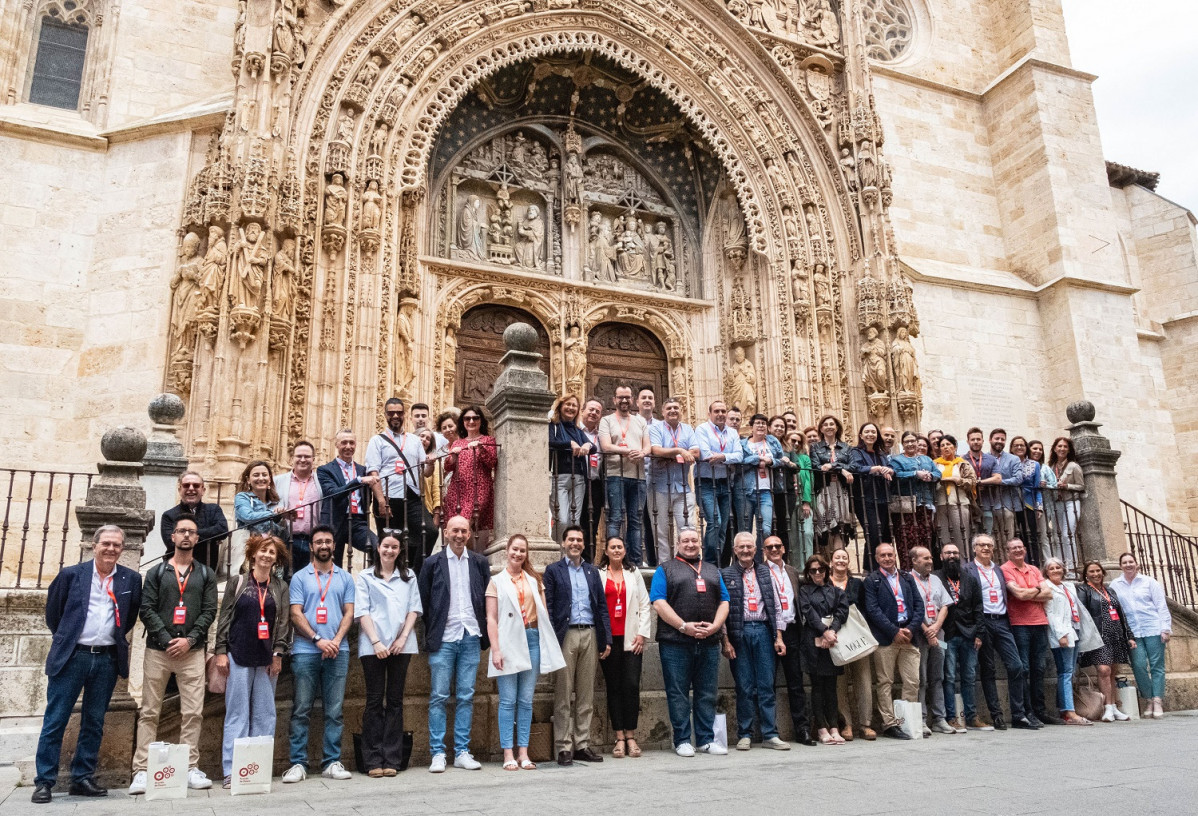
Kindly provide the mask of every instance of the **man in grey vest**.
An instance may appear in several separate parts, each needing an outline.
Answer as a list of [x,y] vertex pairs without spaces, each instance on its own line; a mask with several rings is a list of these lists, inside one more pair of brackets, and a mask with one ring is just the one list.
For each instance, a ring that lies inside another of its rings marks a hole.
[[675,557],[657,568],[651,584],[650,599],[659,617],[657,637],[676,755],[693,758],[697,741],[701,753],[726,754],[727,748],[714,743],[714,723],[722,627],[728,615],[729,595],[719,570],[713,564],[702,561],[702,546],[697,529],[685,528],[680,532]]

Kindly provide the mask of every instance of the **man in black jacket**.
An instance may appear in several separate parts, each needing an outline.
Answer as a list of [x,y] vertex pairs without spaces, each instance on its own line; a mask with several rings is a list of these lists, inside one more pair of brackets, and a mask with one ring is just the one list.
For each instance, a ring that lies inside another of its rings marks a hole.
[[721,572],[729,594],[729,608],[723,652],[729,659],[736,690],[737,750],[750,750],[755,718],[761,730],[763,746],[779,750],[789,750],[790,745],[780,739],[776,724],[776,699],[774,687],[776,656],[786,653],[780,622],[781,612],[769,567],[755,561],[756,547],[754,533],[740,532],[734,537],[733,551],[736,560]]
[[172,535],[179,516],[186,514],[194,517],[198,526],[198,538],[192,558],[214,570],[218,568],[220,544],[228,535],[228,525],[226,517],[219,505],[201,501],[205,491],[205,481],[201,475],[193,471],[186,471],[179,477],[178,484],[180,503],[162,513],[159,532],[166,547],[165,558],[170,558],[175,547]]
[[[317,468],[316,473],[322,496],[331,497],[320,505],[320,523],[332,527],[335,541],[334,561],[340,568],[345,564],[344,555],[347,543],[359,551],[368,552],[377,546],[378,539],[368,524],[370,503],[373,496],[372,489],[379,479],[376,473],[368,474],[364,465],[354,462],[356,447],[356,437],[352,430],[342,429],[335,435],[335,444],[338,454],[333,460]],[[357,489],[345,491],[354,485],[362,485]]]
[[544,575],[546,604],[552,625],[561,646],[566,665],[563,671],[556,673],[554,726],[557,761],[562,766],[572,765],[574,760],[600,763],[603,757],[589,747],[597,659],[607,658],[611,648],[611,632],[605,593],[598,570],[582,558],[585,542],[583,528],[572,524],[563,531],[563,559],[547,565]]
[[[945,708],[949,724],[960,734],[966,730],[993,731],[993,727],[985,724],[977,715],[975,699],[978,652],[982,642],[978,628],[982,615],[982,602],[981,589],[976,577],[962,570],[960,552],[957,544],[947,543],[941,547],[942,568],[937,574],[956,602],[948,608],[948,613],[942,631],[946,644],[944,671]],[[956,696],[959,679],[963,708],[960,717],[956,710]]]
[[923,638],[922,627],[925,617],[923,600],[913,578],[898,569],[896,550],[892,544],[882,543],[875,548],[875,559],[879,568],[864,577],[865,616],[880,647],[872,657],[877,678],[877,698],[883,735],[895,739],[911,739],[900,727],[900,722],[894,713],[891,691],[897,668],[903,701],[915,703],[918,697],[920,657],[918,645]]
[[439,773],[446,770],[446,707],[451,685],[457,679],[454,729],[455,767],[471,770],[482,768],[469,752],[475,681],[482,651],[489,648],[484,592],[490,580],[490,568],[485,556],[466,549],[470,534],[469,522],[463,516],[454,516],[447,521],[444,534],[446,546],[426,561],[418,577],[430,674],[429,722],[430,772]]

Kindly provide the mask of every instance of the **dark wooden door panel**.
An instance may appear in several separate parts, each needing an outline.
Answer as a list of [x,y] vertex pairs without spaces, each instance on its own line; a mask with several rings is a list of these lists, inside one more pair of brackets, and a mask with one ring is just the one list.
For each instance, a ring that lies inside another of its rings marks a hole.
[[514,322],[525,322],[537,329],[538,337],[536,351],[543,355],[541,369],[548,372],[549,338],[543,327],[535,317],[525,311],[511,307],[496,305],[483,305],[470,310],[464,315],[457,336],[456,386],[454,404],[461,407],[473,404],[484,405],[501,370],[500,362],[505,351],[502,336],[505,329]]

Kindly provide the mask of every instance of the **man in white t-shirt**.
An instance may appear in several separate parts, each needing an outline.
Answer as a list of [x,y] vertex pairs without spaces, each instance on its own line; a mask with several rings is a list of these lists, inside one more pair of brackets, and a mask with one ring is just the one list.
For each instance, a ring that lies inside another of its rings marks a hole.
[[405,406],[402,400],[394,397],[385,401],[384,410],[387,427],[369,440],[364,461],[367,474],[378,474],[379,480],[374,486],[376,521],[379,536],[384,535],[384,530],[407,530],[409,566],[419,574],[425,556],[430,553],[437,536],[437,530],[421,499],[421,474],[431,475],[431,464],[426,464],[426,455],[418,434],[404,432]]
[[955,602],[939,577],[932,573],[933,559],[929,548],[917,546],[910,549],[909,553],[912,563],[911,573],[923,599],[925,619],[923,625],[924,640],[919,643],[920,657],[920,679],[919,700],[924,707],[925,737],[931,731],[944,734],[956,734],[956,730],[948,724],[946,717],[943,680],[944,650],[941,641],[941,630],[948,614],[948,607]]
[[[636,568],[643,564],[642,540],[645,498],[645,480],[644,461],[650,450],[650,441],[647,425],[643,417],[632,411],[632,389],[627,386],[619,386],[614,393],[615,411],[602,419],[599,428],[600,446],[604,456],[606,470],[607,538],[620,537],[625,541],[628,559]],[[627,520],[627,530],[622,529]]]

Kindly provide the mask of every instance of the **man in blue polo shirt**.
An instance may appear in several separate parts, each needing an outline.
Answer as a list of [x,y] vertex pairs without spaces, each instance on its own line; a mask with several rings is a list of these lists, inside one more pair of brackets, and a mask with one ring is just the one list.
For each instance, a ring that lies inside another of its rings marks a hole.
[[671,543],[680,530],[691,525],[694,505],[694,495],[690,486],[689,471],[701,453],[693,429],[681,420],[681,405],[676,398],[670,397],[663,404],[664,421],[657,421],[650,426],[650,435],[652,458],[649,473],[650,489],[654,497],[653,529],[657,552],[657,564],[663,564],[671,558]]
[[340,761],[343,724],[342,709],[349,659],[349,648],[345,638],[354,618],[354,583],[352,577],[333,563],[335,544],[332,527],[318,524],[311,533],[312,562],[293,576],[290,586],[290,606],[294,635],[291,664],[294,677],[294,702],[290,725],[290,767],[281,780],[285,783],[295,783],[307,778],[309,731],[309,717],[314,699],[319,691],[323,707],[323,740],[322,777],[339,780],[350,779],[352,775]]

